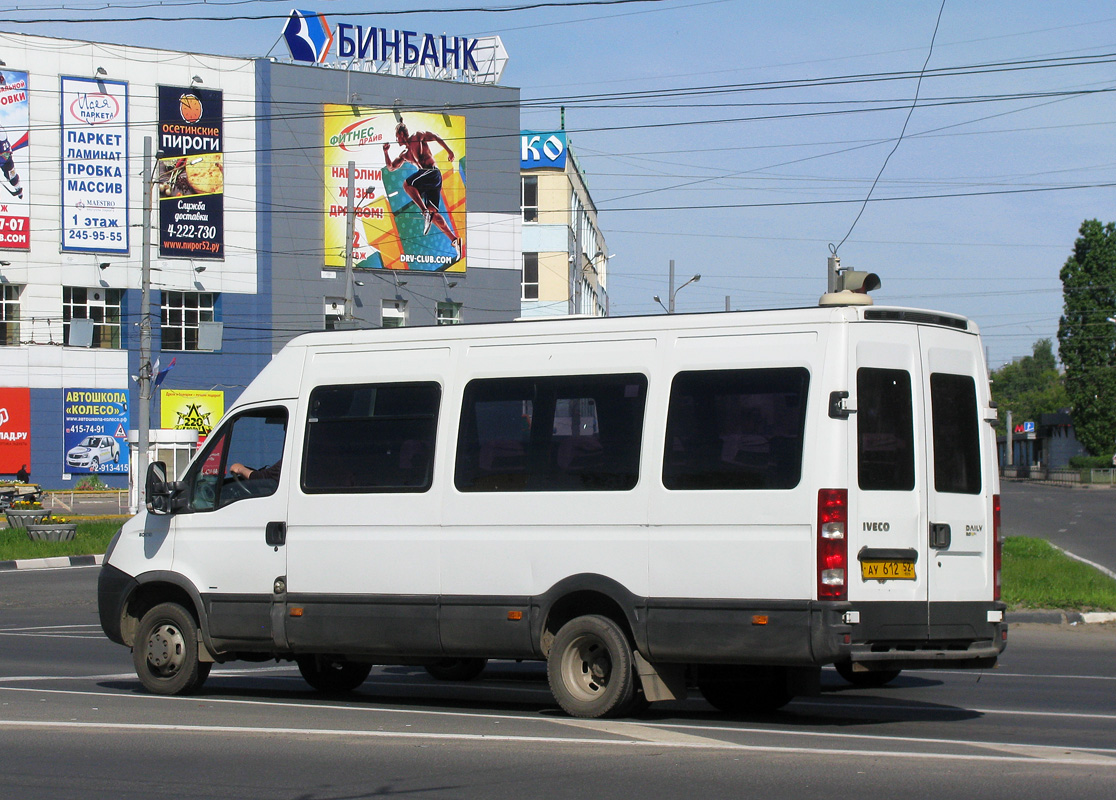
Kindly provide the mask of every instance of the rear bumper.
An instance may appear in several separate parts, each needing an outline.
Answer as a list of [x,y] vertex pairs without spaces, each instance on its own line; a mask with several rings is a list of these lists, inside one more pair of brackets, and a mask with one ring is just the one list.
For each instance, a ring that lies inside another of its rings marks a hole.
[[868,670],[920,669],[932,668],[979,669],[992,667],[1005,647],[1007,626],[1004,620],[1005,604],[992,602],[912,603],[882,603],[850,604],[851,614],[843,614],[844,619],[850,620],[850,642],[842,659]]

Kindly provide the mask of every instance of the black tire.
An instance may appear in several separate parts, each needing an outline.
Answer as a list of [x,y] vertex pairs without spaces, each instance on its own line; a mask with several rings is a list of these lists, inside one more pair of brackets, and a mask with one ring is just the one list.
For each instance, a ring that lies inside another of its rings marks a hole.
[[426,671],[435,679],[445,681],[471,681],[479,677],[487,666],[487,658],[446,658],[425,666]]
[[787,685],[787,673],[784,668],[752,666],[703,667],[698,682],[698,688],[705,699],[718,710],[732,714],[760,714],[773,712],[785,706],[794,697]]
[[878,670],[858,672],[853,670],[851,662],[842,662],[834,665],[836,670],[843,679],[854,686],[861,688],[878,688],[886,685],[896,679],[900,674],[902,670]]
[[300,672],[309,685],[319,691],[330,693],[345,693],[355,690],[367,679],[371,669],[372,664],[339,660],[326,656],[307,655],[297,657],[296,662]]
[[198,661],[198,629],[192,614],[179,604],[167,602],[153,607],[140,620],[133,649],[133,660],[138,677],[148,691],[162,695],[185,695],[195,692],[202,686],[210,671],[211,663]]
[[617,623],[603,616],[588,615],[572,619],[559,630],[551,646],[547,662],[548,681],[553,695],[562,709],[572,717],[595,718],[622,716],[632,705],[636,691],[632,649],[625,633]]

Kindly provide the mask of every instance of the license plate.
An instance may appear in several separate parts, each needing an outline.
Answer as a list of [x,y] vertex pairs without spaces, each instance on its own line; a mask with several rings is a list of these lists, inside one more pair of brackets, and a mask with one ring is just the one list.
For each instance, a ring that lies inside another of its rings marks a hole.
[[867,580],[916,580],[914,561],[905,561],[874,560],[861,562],[862,579]]

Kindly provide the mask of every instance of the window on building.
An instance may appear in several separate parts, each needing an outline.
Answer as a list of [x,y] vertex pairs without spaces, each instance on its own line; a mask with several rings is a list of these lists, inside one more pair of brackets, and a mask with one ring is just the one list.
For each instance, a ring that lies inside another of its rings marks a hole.
[[381,313],[382,327],[387,328],[402,327],[406,326],[406,301],[394,299],[395,300],[383,300]]
[[522,253],[521,300],[535,300],[539,298],[539,264],[538,253],[529,253]]
[[860,368],[857,373],[857,412],[855,416],[857,431],[858,484],[860,489],[880,491],[911,491],[915,485],[915,466],[911,378],[908,371],[876,368]]
[[307,425],[302,487],[308,493],[405,492],[424,492],[431,487],[438,413],[441,391],[437,382],[338,385],[317,387],[311,392]]
[[522,197],[521,202],[524,222],[537,222],[539,214],[538,189],[538,180],[537,176],[522,176]]
[[560,491],[621,491],[633,489],[638,479],[647,380],[643,374],[618,374],[473,380],[467,385],[463,396],[454,485],[461,491],[478,492]]
[[11,346],[18,345],[20,341],[20,310],[19,299],[21,286],[9,284],[3,284],[2,300],[0,300],[0,346]]
[[214,322],[214,293],[163,291],[162,296],[161,323],[161,346],[163,350],[198,350],[199,322]]
[[805,367],[766,369],[680,372],[673,381],[668,411],[663,469],[663,486],[675,490],[722,490],[789,489],[799,484],[803,453],[803,438],[809,374]]
[[444,325],[461,324],[461,319],[462,303],[446,301],[437,303],[436,316],[436,325]]
[[935,488],[938,492],[969,494],[979,494],[982,486],[979,424],[975,383],[971,376],[940,373],[932,373],[930,377],[934,446],[934,466]]
[[121,321],[124,290],[103,288],[89,289],[81,287],[63,287],[63,317],[64,341],[68,344],[70,340],[70,324],[71,320],[88,319],[94,321],[94,327],[91,348],[121,348]]

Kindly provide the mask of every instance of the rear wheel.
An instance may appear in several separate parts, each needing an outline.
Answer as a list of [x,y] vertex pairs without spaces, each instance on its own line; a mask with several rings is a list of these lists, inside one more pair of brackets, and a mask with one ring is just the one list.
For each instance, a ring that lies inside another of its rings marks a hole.
[[718,710],[734,714],[767,713],[775,711],[786,705],[794,697],[787,685],[787,673],[784,668],[757,666],[707,666],[702,669],[698,682],[698,688],[705,699]]
[[900,675],[901,670],[888,670],[854,671],[850,662],[842,662],[834,665],[836,670],[844,680],[857,687],[864,688],[878,688],[888,684]]
[[624,631],[611,619],[596,615],[588,615],[573,619],[562,627],[554,638],[547,661],[548,680],[552,693],[562,709],[573,717],[594,718],[621,716],[629,710],[636,695],[632,650]]
[[325,656],[307,655],[297,657],[296,662],[300,672],[309,685],[319,691],[330,693],[343,693],[353,691],[365,681],[371,670],[371,664],[346,661]]
[[167,602],[153,607],[140,620],[133,650],[133,661],[138,676],[145,688],[154,693],[165,695],[180,695],[192,693],[201,687],[209,673],[212,664],[198,661],[198,629],[192,615],[179,604]]
[[487,664],[487,659],[481,658],[446,658],[425,666],[427,672],[436,679],[446,681],[472,681],[481,675]]

